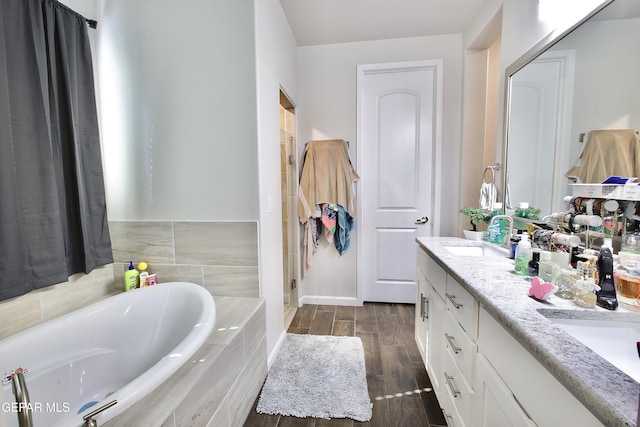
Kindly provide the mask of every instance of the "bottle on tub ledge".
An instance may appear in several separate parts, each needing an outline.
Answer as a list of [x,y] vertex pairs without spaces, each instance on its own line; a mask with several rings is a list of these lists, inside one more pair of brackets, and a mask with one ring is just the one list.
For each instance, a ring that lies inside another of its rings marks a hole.
[[139,271],[133,266],[133,261],[129,261],[129,266],[127,270],[124,274],[124,288],[125,292],[138,288],[138,283]]
[[148,281],[149,273],[150,272],[146,271],[148,267],[147,263],[143,261],[141,261],[140,263],[139,261],[137,268],[139,272],[139,287],[142,288],[148,286]]

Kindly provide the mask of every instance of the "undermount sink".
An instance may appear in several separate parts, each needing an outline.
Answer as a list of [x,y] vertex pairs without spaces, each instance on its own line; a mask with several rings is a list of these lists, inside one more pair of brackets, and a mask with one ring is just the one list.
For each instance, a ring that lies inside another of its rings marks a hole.
[[456,242],[457,243],[443,243],[442,247],[454,255],[462,256],[485,257],[489,256],[496,257],[507,257],[510,253],[506,248],[486,242],[464,242],[460,243]]
[[550,320],[550,321],[622,371],[638,382],[640,382],[640,358],[637,345],[640,341],[640,323],[631,321],[596,319],[572,318],[553,317],[546,314],[542,309],[538,311]]

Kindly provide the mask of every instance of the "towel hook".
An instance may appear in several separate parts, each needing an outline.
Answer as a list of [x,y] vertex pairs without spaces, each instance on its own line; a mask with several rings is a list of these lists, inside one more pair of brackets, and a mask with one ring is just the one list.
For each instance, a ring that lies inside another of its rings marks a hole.
[[[483,183],[488,184],[495,184],[495,172],[500,170],[500,165],[501,164],[497,163],[494,165],[490,165],[485,168],[483,172]],[[488,170],[491,171],[491,178],[490,182],[487,182],[486,177],[486,173]]]

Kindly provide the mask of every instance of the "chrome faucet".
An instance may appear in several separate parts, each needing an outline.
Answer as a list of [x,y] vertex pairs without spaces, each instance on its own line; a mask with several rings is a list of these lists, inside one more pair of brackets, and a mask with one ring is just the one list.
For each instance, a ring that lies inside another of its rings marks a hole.
[[118,403],[114,400],[110,402],[87,414],[83,416],[84,423],[83,423],[82,427],[98,427],[98,423],[93,417]]
[[24,374],[22,369],[18,369],[12,376],[12,389],[16,399],[17,406],[18,423],[19,427],[33,427],[32,414],[32,410],[25,379]]
[[502,245],[508,248],[510,248],[510,240],[513,234],[513,226],[514,222],[512,217],[508,215],[496,215],[491,218],[491,221],[489,225],[492,225],[496,220],[503,219],[508,221],[508,233],[505,237],[503,243],[502,241]]

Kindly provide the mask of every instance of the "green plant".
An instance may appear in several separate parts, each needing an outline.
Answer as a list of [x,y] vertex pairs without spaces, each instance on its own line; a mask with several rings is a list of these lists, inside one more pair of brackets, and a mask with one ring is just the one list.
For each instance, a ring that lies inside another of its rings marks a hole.
[[477,227],[483,223],[488,223],[491,217],[491,212],[487,210],[480,208],[475,208],[465,207],[461,209],[460,208],[460,212],[470,218],[470,223],[472,227],[472,231],[477,231]]

